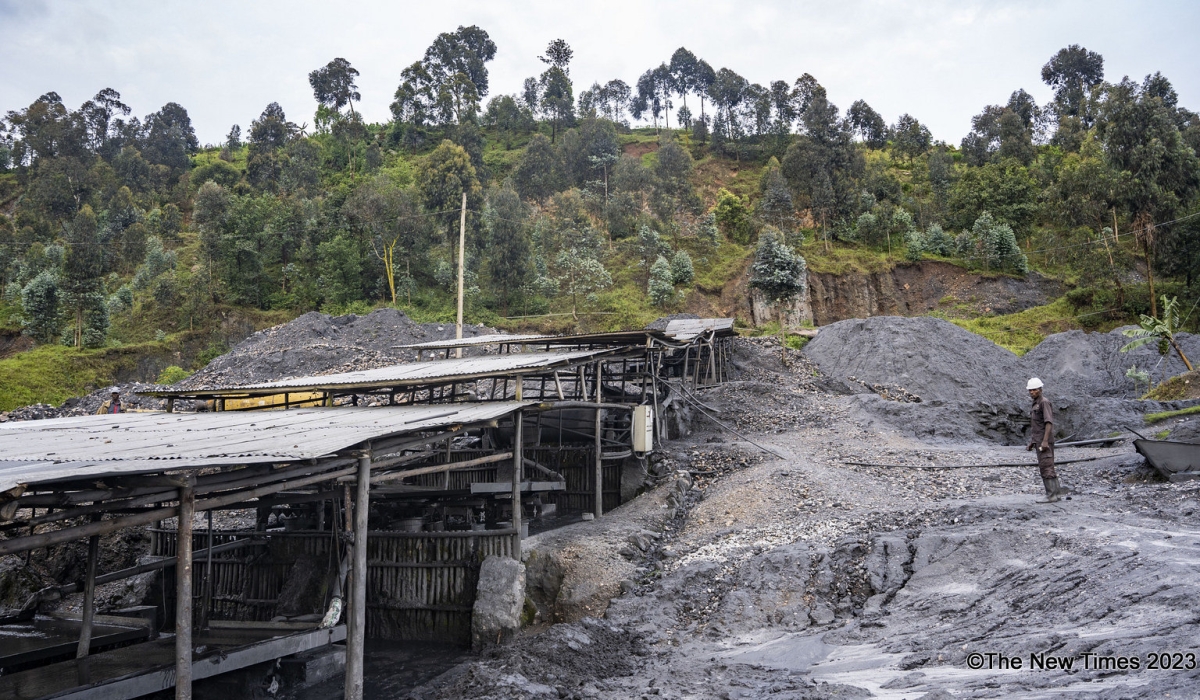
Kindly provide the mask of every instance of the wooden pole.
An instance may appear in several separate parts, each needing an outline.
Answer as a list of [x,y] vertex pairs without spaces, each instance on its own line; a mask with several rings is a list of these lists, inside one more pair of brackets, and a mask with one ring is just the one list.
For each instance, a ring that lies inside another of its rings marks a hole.
[[345,700],[363,700],[363,674],[366,615],[368,505],[371,459],[367,453],[359,458],[356,500],[355,507],[354,554],[352,570],[352,581],[349,617],[352,621],[352,630],[347,639],[345,691]]
[[603,411],[600,405],[602,401],[602,393],[601,388],[602,380],[603,362],[597,362],[595,366],[596,378],[596,392],[595,401],[597,405],[595,411],[595,434],[594,438],[595,460],[595,489],[594,514],[597,519],[601,517],[603,510],[602,454],[601,438],[602,416]]
[[94,535],[89,538],[88,553],[83,605],[81,632],[78,644],[76,658],[83,658],[89,655],[94,615],[94,596],[98,555],[98,549],[99,535]]
[[192,601],[193,542],[194,486],[190,481],[180,488],[177,536],[176,593],[175,648],[176,700],[192,700]]
[[517,561],[521,561],[521,522],[522,518],[521,493],[521,483],[523,459],[523,411],[519,410],[514,414],[513,474],[512,483],[512,522],[514,530],[513,555]]
[[[461,340],[463,336],[463,308],[464,286],[464,259],[466,210],[467,194],[465,189],[462,194],[462,201],[460,221],[460,231],[458,251],[457,308],[456,339]],[[460,345],[455,351],[457,359],[462,357],[462,349]]]
[[211,605],[213,587],[212,574],[214,537],[213,532],[213,517],[211,509],[206,512],[208,533],[205,570],[204,589],[201,617],[201,629],[207,629]]

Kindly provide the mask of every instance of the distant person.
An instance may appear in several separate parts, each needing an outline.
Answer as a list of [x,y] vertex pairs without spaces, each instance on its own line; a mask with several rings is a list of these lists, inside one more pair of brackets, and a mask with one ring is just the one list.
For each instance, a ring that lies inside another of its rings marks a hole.
[[1044,502],[1050,503],[1057,502],[1061,491],[1056,472],[1054,461],[1054,422],[1052,405],[1043,394],[1043,382],[1037,377],[1029,379],[1027,389],[1032,400],[1031,415],[1031,427],[1027,451],[1037,450],[1038,464],[1047,497]]
[[122,412],[122,408],[120,398],[119,388],[115,386],[110,389],[110,398],[102,403],[96,415],[114,414],[118,414]]

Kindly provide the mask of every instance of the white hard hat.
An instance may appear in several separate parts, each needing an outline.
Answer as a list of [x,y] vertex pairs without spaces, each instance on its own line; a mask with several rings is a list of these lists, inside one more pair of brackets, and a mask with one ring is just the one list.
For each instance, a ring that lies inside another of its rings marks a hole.
[[1038,378],[1034,377],[1029,380],[1027,384],[1027,390],[1041,389],[1043,386],[1043,382]]
[[109,393],[112,394],[119,394],[120,390],[118,386],[114,386],[110,388]]

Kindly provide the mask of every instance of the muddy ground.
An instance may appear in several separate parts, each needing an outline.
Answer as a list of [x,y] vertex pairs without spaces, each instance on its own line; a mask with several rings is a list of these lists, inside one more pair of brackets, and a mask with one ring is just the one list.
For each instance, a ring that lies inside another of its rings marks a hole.
[[[742,381],[700,392],[700,400],[758,447],[695,414],[687,425],[692,433],[666,446],[661,472],[691,471],[690,485],[668,477],[648,498],[662,512],[647,521],[648,507],[628,504],[590,527],[629,532],[622,554],[629,566],[613,566],[608,554],[596,554],[594,568],[578,562],[574,573],[613,595],[576,622],[534,626],[509,646],[486,651],[411,692],[416,698],[987,698],[1002,697],[1109,698],[1194,697],[1200,656],[1200,547],[1199,482],[1168,484],[1151,472],[1127,443],[1108,448],[1062,448],[1059,461],[1086,459],[1059,468],[1071,497],[1056,504],[1039,503],[1043,488],[1033,467],[995,468],[986,465],[1034,462],[1029,452],[970,434],[958,439],[915,436],[912,426],[862,420],[862,402],[800,355],[781,367],[777,348],[739,342]],[[916,408],[908,420],[938,420],[940,413],[885,387],[871,395]],[[587,522],[558,535],[560,549],[587,541]],[[1059,666],[1069,660],[1072,668],[1030,668],[1031,663]],[[850,461],[894,466],[853,466]]]

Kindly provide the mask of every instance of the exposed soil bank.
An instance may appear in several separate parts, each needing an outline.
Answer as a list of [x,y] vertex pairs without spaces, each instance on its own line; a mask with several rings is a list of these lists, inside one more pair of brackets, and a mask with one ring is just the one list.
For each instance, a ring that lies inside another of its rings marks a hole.
[[[808,323],[823,326],[847,319],[880,316],[921,316],[936,310],[959,316],[971,316],[1013,313],[1048,303],[1062,295],[1066,289],[1061,282],[1032,272],[1024,278],[974,272],[952,264],[938,261],[922,261],[914,263],[898,263],[888,269],[875,272],[850,271],[837,273],[808,271],[805,276],[807,292],[792,303],[786,311],[789,325]],[[738,313],[757,326],[777,319],[777,311],[748,286],[748,272],[734,284],[739,293],[722,297],[739,299]]]

